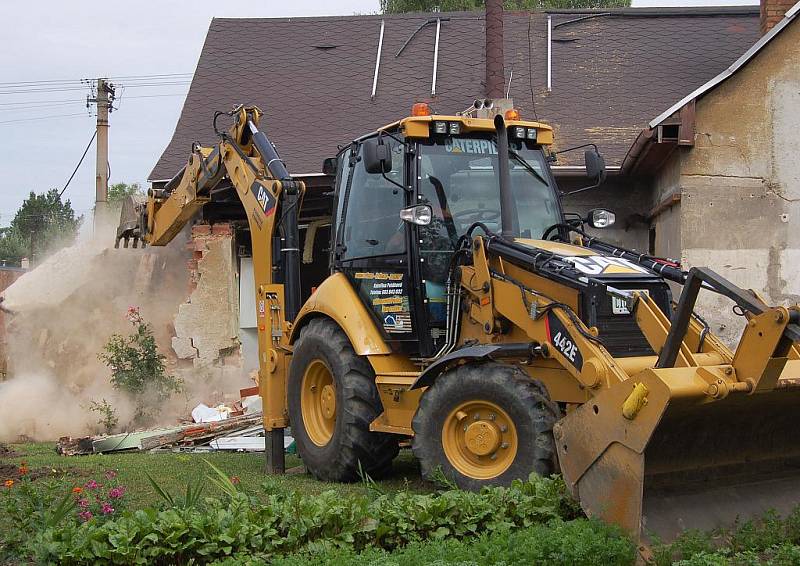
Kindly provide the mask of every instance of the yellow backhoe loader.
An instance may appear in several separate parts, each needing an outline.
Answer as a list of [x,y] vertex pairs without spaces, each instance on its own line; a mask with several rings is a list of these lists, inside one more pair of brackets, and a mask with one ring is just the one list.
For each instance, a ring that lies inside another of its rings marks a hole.
[[[612,224],[613,212],[597,209],[585,216],[565,214],[550,166],[553,128],[521,119],[514,110],[494,116],[432,115],[427,105],[417,104],[410,115],[353,141],[323,167],[334,179],[334,189],[309,187],[292,178],[260,126],[260,110],[242,106],[228,114],[234,123],[213,147],[195,146],[185,167],[164,187],[150,190],[146,202],[130,201],[123,210],[117,242],[165,245],[201,213],[206,221],[238,218],[253,257],[260,368],[269,472],[283,472],[283,429],[291,424],[300,457],[311,474],[324,480],[356,480],[361,469],[374,477],[388,470],[402,440],[409,439],[425,477],[439,469],[465,489],[475,489],[537,474],[560,473],[586,513],[619,524],[637,538],[656,533],[667,539],[687,527],[710,528],[771,507],[783,511],[799,502],[800,443],[792,436],[800,405],[800,307],[771,307],[753,292],[743,290],[706,268],[683,271],[678,263],[607,244],[584,231]],[[747,322],[735,353],[718,340],[694,309],[699,291],[723,294]],[[604,180],[603,158],[592,148],[586,150],[587,171],[595,186]],[[683,287],[675,303],[668,281]]]

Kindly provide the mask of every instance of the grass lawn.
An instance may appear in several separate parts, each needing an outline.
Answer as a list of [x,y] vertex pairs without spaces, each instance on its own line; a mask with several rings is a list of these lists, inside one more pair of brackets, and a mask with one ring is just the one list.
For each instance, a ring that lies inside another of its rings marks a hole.
[[[64,457],[55,452],[55,443],[29,443],[7,445],[16,453],[13,457],[0,457],[0,464],[19,466],[24,460],[33,473],[68,479],[78,487],[93,478],[102,481],[105,470],[117,471],[119,483],[127,487],[126,499],[128,508],[134,509],[158,503],[160,499],[150,484],[146,474],[152,476],[164,490],[177,495],[183,493],[187,484],[207,475],[212,470],[204,461],[209,461],[230,476],[238,477],[243,487],[251,494],[259,495],[258,487],[266,477],[264,453],[213,452],[205,453],[146,453],[136,452]],[[283,489],[312,494],[334,489],[343,495],[374,493],[361,483],[335,484],[318,481],[308,474],[293,470],[284,476],[273,476]],[[432,488],[421,481],[416,461],[408,450],[403,450],[395,461],[391,475],[378,482],[382,489],[388,492],[408,487],[411,491],[428,491]],[[286,469],[296,468],[302,464],[297,456],[287,455]],[[213,496],[220,494],[212,482],[205,482],[204,495]],[[2,466],[0,466],[0,484],[8,478],[2,477]]]

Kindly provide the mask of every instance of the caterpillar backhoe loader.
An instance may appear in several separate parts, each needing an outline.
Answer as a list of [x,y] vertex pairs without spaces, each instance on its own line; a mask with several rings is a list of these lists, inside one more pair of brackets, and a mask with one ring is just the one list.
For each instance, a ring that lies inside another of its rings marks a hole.
[[[388,470],[402,440],[408,439],[426,477],[439,469],[465,489],[474,489],[536,474],[560,473],[586,513],[619,524],[637,538],[656,533],[667,539],[687,527],[710,528],[771,507],[783,511],[799,502],[800,443],[793,435],[800,403],[800,307],[769,306],[754,292],[743,290],[707,268],[681,269],[680,264],[607,244],[585,230],[611,224],[613,213],[594,209],[587,217],[565,214],[549,164],[553,130],[545,124],[521,120],[515,110],[494,116],[434,115],[421,103],[408,116],[353,141],[324,166],[335,187],[310,187],[292,178],[259,125],[261,113],[256,107],[239,107],[229,114],[234,123],[212,147],[195,146],[185,167],[164,187],[150,190],[146,202],[131,201],[123,210],[117,242],[165,245],[201,213],[205,221],[239,218],[239,233],[248,234],[254,265],[260,368],[269,471],[283,472],[283,429],[290,425],[308,472],[324,480],[351,481],[363,470],[374,477]],[[735,352],[721,343],[694,309],[699,291],[722,294],[747,320]],[[588,149],[586,167],[596,186],[602,181],[604,165],[595,150]],[[683,287],[675,302],[668,281]]]

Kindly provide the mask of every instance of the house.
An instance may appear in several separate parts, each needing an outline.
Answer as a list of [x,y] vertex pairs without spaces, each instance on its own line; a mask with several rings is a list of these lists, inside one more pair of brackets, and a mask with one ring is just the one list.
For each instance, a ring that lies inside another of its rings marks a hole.
[[[762,9],[765,34],[728,68],[662,110],[639,134],[623,160],[622,171],[625,176],[647,179],[651,211],[649,246],[653,253],[681,259],[685,266],[708,266],[745,288],[752,288],[764,296],[768,303],[790,304],[800,302],[800,236],[796,228],[800,222],[800,162],[797,155],[800,138],[800,3],[791,7],[787,1],[765,2]],[[730,302],[716,295],[702,294],[700,307],[717,333],[730,342],[740,334],[743,319],[731,310]]]
[[[427,101],[439,112],[458,112],[486,94],[486,50],[484,13],[473,12],[303,18],[213,20],[174,135],[149,177],[154,187],[162,186],[183,166],[192,142],[214,143],[213,113],[240,104],[256,104],[265,111],[264,125],[292,174],[319,190],[332,186],[332,178],[322,174],[322,159],[335,155],[338,146],[407,114],[414,102]],[[556,151],[588,143],[596,144],[607,161],[608,179],[602,188],[564,199],[566,210],[581,211],[601,205],[617,211],[618,224],[603,237],[644,251],[657,249],[682,258],[684,252],[667,228],[677,198],[665,189],[667,159],[651,166],[641,163],[635,145],[649,135],[641,132],[654,128],[653,118],[725,71],[761,37],[762,21],[778,18],[774,8],[744,7],[712,8],[629,8],[610,10],[567,10],[543,12],[505,12],[503,25],[505,91],[525,118],[539,119],[555,127]],[[239,272],[239,305],[229,304],[230,317],[243,329],[239,333],[249,366],[255,367],[254,322],[246,227],[234,221],[232,235],[222,234],[211,244],[202,225],[194,227],[202,239],[189,266],[196,272],[209,245],[227,248],[234,271]],[[554,172],[564,192],[586,185],[581,152],[560,154]],[[690,111],[677,108],[666,119],[673,122]],[[219,218],[207,217],[219,231]]]

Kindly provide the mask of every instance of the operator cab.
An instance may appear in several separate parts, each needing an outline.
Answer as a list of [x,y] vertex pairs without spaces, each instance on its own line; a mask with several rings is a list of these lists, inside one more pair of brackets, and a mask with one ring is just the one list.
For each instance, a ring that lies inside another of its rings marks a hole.
[[[376,324],[392,347],[411,356],[426,357],[435,355],[445,338],[447,303],[447,280],[453,254],[470,227],[480,222],[490,232],[500,232],[501,216],[497,138],[492,120],[458,116],[433,116],[427,108],[416,104],[412,116],[387,126],[346,146],[339,154],[335,163],[326,164],[330,173],[335,166],[335,212],[332,224],[331,270],[343,272],[373,314]],[[557,185],[548,165],[547,149],[553,139],[552,128],[541,123],[521,121],[517,114],[506,115],[509,149],[510,186],[513,199],[512,234],[518,238],[539,239],[549,227],[564,222]]]

